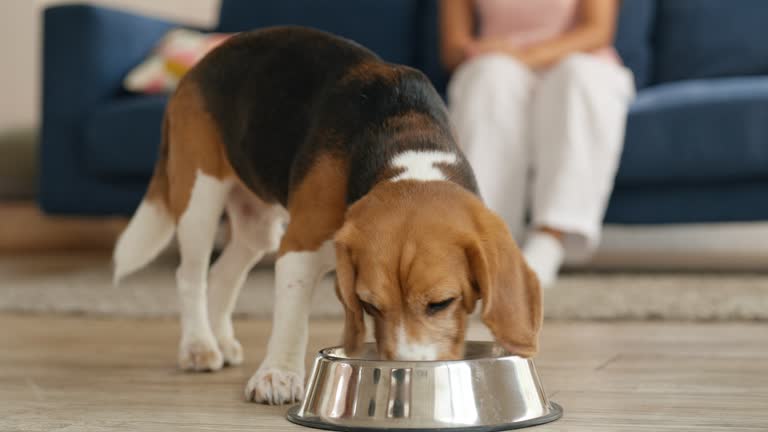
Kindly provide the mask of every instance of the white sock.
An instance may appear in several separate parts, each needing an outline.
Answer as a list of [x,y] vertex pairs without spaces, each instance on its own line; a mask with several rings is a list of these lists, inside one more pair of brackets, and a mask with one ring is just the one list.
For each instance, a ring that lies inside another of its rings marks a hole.
[[564,249],[561,241],[556,238],[552,235],[544,232],[535,232],[529,236],[523,249],[523,254],[529,266],[537,275],[542,288],[550,288],[555,282],[564,258]]

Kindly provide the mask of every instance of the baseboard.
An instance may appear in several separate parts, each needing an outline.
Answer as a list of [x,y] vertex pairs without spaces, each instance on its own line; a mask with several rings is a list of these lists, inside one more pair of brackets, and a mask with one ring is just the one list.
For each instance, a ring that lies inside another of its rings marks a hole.
[[26,178],[22,178],[0,175],[0,200],[31,200],[35,198],[38,187],[36,180]]
[[118,235],[127,223],[127,219],[118,217],[108,218],[94,218],[63,216],[51,216],[42,213],[34,202],[26,201],[0,203],[0,254],[39,253],[46,252],[88,250],[108,251],[112,249]]
[[768,271],[768,221],[757,222],[659,225],[607,225],[604,230],[602,243],[592,259],[584,263],[567,262],[567,268],[586,269],[616,269],[639,270],[649,269],[662,270],[729,270]]

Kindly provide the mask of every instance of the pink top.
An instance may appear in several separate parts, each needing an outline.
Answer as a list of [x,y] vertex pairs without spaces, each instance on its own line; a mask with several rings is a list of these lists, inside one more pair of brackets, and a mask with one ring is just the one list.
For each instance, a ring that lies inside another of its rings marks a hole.
[[[569,30],[575,24],[577,17],[579,0],[475,0],[480,22],[480,37],[506,37],[514,44],[519,47],[523,47],[552,39]],[[594,55],[611,62],[621,64],[621,59],[611,45],[590,52]]]

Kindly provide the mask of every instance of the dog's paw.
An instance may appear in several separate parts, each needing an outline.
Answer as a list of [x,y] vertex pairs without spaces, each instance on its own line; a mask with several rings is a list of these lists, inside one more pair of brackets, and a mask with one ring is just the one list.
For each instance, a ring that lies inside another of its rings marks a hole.
[[303,385],[304,379],[302,374],[295,372],[286,371],[275,368],[260,368],[251,378],[246,387],[245,396],[248,401],[273,405],[286,404],[300,401],[303,397]]
[[223,368],[223,359],[222,354],[215,342],[209,341],[199,340],[182,341],[179,354],[179,367],[184,370],[191,371],[215,371]]
[[238,340],[233,337],[222,337],[218,339],[218,345],[221,351],[223,358],[224,365],[233,366],[243,363],[243,350],[241,345]]

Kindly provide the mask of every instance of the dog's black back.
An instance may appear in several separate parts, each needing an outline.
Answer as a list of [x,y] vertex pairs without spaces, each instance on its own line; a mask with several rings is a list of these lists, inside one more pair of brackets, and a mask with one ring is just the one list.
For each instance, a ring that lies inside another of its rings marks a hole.
[[238,34],[207,55],[185,78],[195,80],[203,95],[205,106],[217,124],[231,164],[245,184],[263,198],[286,205],[292,185],[301,180],[317,155],[330,152],[346,158],[349,166],[348,202],[352,203],[364,195],[381,178],[393,156],[405,150],[440,150],[457,154],[461,162],[450,171],[450,179],[476,193],[476,187],[471,170],[455,144],[444,104],[426,76],[412,68],[385,63],[372,52],[353,42],[321,31],[298,27],[276,27]]

